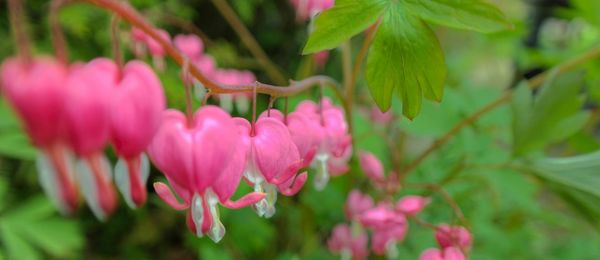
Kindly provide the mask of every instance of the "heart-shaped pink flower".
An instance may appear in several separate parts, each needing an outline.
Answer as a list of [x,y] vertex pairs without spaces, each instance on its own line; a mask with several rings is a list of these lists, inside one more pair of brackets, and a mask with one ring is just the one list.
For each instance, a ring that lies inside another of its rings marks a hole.
[[382,164],[380,160],[376,156],[369,152],[361,151],[359,154],[359,159],[361,168],[367,177],[369,177],[372,181],[376,182],[380,182],[384,180],[384,169]]
[[422,211],[425,207],[430,202],[430,198],[420,197],[422,196],[409,195],[411,196],[405,196],[398,201],[396,205],[396,210],[409,216],[413,216],[417,214]]
[[76,210],[78,202],[78,195],[68,151],[63,143],[64,135],[64,108],[68,68],[63,64],[51,58],[41,57],[27,62],[19,58],[7,58],[0,67],[0,89],[4,94],[23,122],[24,127],[33,143],[40,149],[36,161],[41,185],[57,208],[64,214],[70,214]]
[[112,95],[117,83],[118,69],[115,63],[108,59],[100,58],[91,61],[84,65],[73,68],[68,78],[66,85],[67,90],[65,108],[65,120],[68,143],[80,160],[77,167],[84,196],[95,215],[102,221],[116,209],[117,200],[112,181],[112,171],[107,159],[103,154],[103,150],[110,137],[110,108]]
[[347,201],[345,205],[345,210],[346,216],[349,220],[353,220],[358,218],[362,213],[373,208],[374,205],[371,197],[367,195],[362,193],[358,190],[352,190],[349,194]]
[[184,201],[179,203],[167,185],[160,183],[155,183],[155,189],[160,197],[167,203],[177,210],[189,208],[188,217],[188,227],[199,236],[206,234],[217,243],[224,235],[225,229],[219,220],[217,204],[232,208],[238,208],[253,204],[263,199],[266,194],[260,193],[251,193],[234,202],[230,200],[238,185],[242,176],[245,159],[245,146],[240,147],[241,142],[238,130],[232,118],[220,108],[212,106],[207,106],[200,109],[195,115],[192,122],[187,122],[186,118],[181,112],[170,110],[164,112],[162,125],[153,140],[148,151],[153,162],[165,175],[175,191]]
[[470,232],[465,228],[461,226],[450,226],[446,224],[442,224],[437,227],[435,234],[435,237],[437,241],[441,248],[453,247],[462,248],[463,250],[467,250],[471,247],[472,241],[472,236]]
[[368,236],[364,230],[359,230],[355,232],[347,225],[343,224],[337,224],[334,228],[330,237],[327,242],[329,250],[334,253],[339,253],[343,255],[348,254],[354,259],[365,259],[368,255],[367,247],[368,241]]
[[291,179],[296,177],[296,174],[302,165],[302,160],[286,126],[276,119],[265,117],[260,117],[254,125],[254,130],[246,119],[240,118],[235,119],[242,137],[242,142],[247,151],[247,161],[244,175],[248,181],[254,185],[255,191],[267,193],[267,198],[255,205],[255,209],[260,216],[271,217],[275,211],[274,205],[277,193],[277,189],[285,195],[290,196],[298,192],[304,183],[297,180],[294,183],[293,187],[281,187]]
[[420,255],[419,260],[465,260],[466,258],[460,249],[453,247],[449,247],[442,250],[442,251],[436,248],[431,248],[426,250]]
[[165,108],[165,98],[160,81],[149,66],[139,61],[130,61],[123,69],[121,73],[121,79],[114,91],[110,114],[111,124],[111,137],[113,146],[120,158],[115,169],[115,182],[123,194],[128,205],[134,208],[144,203],[146,199],[145,183],[149,173],[149,166],[147,159],[143,153],[152,140],[160,124],[162,117],[162,112]]

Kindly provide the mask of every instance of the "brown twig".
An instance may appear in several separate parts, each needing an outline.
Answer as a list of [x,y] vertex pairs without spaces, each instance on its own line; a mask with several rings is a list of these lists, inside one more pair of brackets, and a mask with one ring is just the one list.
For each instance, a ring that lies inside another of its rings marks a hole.
[[272,62],[240,19],[235,12],[227,2],[226,0],[210,0],[213,4],[229,24],[239,36],[241,40],[263,68],[271,80],[278,84],[282,85],[287,83],[287,78],[276,65]]
[[120,17],[114,14],[111,20],[111,37],[113,52],[113,58],[115,62],[119,69],[123,69],[123,60],[121,52],[121,48],[119,27]]
[[68,61],[68,51],[65,38],[64,33],[60,24],[59,15],[60,8],[68,2],[68,0],[52,0],[50,4],[49,11],[49,21],[51,32],[52,43],[55,53],[55,55],[60,62],[67,63]]
[[17,49],[18,56],[26,62],[31,62],[31,55],[30,42],[25,26],[25,15],[23,9],[23,4],[21,0],[7,0],[11,26],[13,35],[13,39],[15,40],[15,46]]
[[[188,71],[213,94],[229,93],[252,92],[256,86],[257,93],[267,94],[275,97],[284,97],[294,95],[310,88],[316,85],[331,87],[339,98],[343,100],[343,96],[339,90],[339,84],[331,78],[326,76],[313,76],[300,81],[295,81],[286,87],[278,86],[257,82],[256,84],[238,85],[231,85],[219,84],[210,80],[195,66],[191,64]],[[120,16],[124,20],[143,31],[159,43],[165,49],[167,53],[175,62],[181,66],[184,60],[183,56],[172,44],[169,40],[165,39],[159,35],[157,30],[150,24],[135,10],[127,4],[112,0],[82,0],[86,2],[108,10]]]

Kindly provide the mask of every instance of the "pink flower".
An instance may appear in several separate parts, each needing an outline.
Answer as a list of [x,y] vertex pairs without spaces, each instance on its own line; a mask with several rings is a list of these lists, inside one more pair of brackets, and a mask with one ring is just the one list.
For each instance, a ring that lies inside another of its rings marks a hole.
[[364,212],[372,208],[373,208],[373,201],[371,197],[365,194],[363,194],[358,190],[352,190],[349,194],[347,201],[345,205],[345,209],[346,217],[351,220],[357,218]]
[[441,252],[439,249],[435,248],[431,248],[426,250],[420,255],[419,260],[465,260],[466,258],[462,252],[458,248],[452,247],[448,247],[442,250]]
[[384,180],[384,171],[383,166],[380,160],[376,156],[369,152],[361,151],[359,154],[360,165],[365,175],[375,182],[380,182]]
[[317,65],[317,66],[321,68],[325,66],[328,60],[329,56],[329,51],[320,51],[322,52],[315,53],[313,57],[314,60]]
[[225,229],[219,219],[218,203],[230,208],[238,208],[254,204],[263,199],[265,194],[256,192],[248,194],[237,201],[230,200],[240,181],[244,170],[246,150],[245,146],[239,146],[241,140],[233,119],[225,112],[218,107],[206,106],[198,110],[189,126],[184,114],[174,110],[168,110],[163,113],[163,121],[148,150],[150,156],[155,165],[163,172],[176,194],[184,200],[180,203],[167,185],[159,182],[153,184],[157,193],[167,204],[177,210],[188,209],[187,221],[189,228],[199,236],[207,235],[217,243],[224,235]]
[[377,207],[366,211],[360,216],[360,220],[363,225],[364,226],[373,230],[372,243],[372,248],[375,253],[380,255],[384,253],[393,258],[395,258],[397,254],[396,243],[403,241],[406,235],[408,228],[408,223],[404,215],[393,210],[389,204],[385,203],[380,203]]
[[345,173],[349,170],[347,163],[352,154],[351,137],[348,132],[348,127],[344,117],[344,114],[341,108],[334,106],[328,98],[323,98],[320,106],[311,101],[304,101],[297,106],[296,112],[304,114],[311,123],[311,128],[317,128],[319,146],[312,166],[317,169],[317,175],[315,178],[315,185],[318,190],[323,189],[328,182],[330,176],[337,176]]
[[[139,46],[146,46],[153,58],[154,66],[160,70],[164,70],[164,57],[166,52],[162,45],[158,41],[151,37],[139,28],[133,27],[131,32],[134,43],[134,52],[140,54],[144,50]],[[170,36],[165,30],[157,30],[158,36],[167,41],[171,41]],[[142,42],[146,45],[141,45]],[[138,57],[141,55],[137,55]]]
[[143,153],[152,140],[160,124],[162,112],[165,108],[165,98],[160,81],[149,66],[139,61],[133,61],[126,64],[121,73],[122,77],[112,97],[113,101],[110,113],[111,127],[111,137],[113,145],[120,158],[115,169],[115,181],[129,206],[134,208],[143,204],[146,199],[146,192],[145,185],[150,169],[148,160]]
[[376,123],[384,125],[392,121],[394,117],[394,115],[391,110],[389,110],[385,112],[381,112],[381,111],[378,107],[374,106],[373,106],[370,111],[370,119],[375,123]]
[[464,250],[468,250],[472,243],[472,236],[470,232],[465,228],[461,226],[450,226],[446,224],[442,224],[437,227],[435,235],[437,241],[442,248],[452,247],[456,247],[460,248]]
[[65,118],[68,143],[79,159],[77,167],[81,189],[88,204],[98,219],[104,220],[115,210],[117,203],[116,193],[112,184],[112,170],[108,160],[103,153],[105,147],[111,135],[110,110],[112,95],[117,83],[118,69],[114,62],[105,58],[97,58],[84,65],[73,68],[66,83],[67,92],[65,99],[69,101],[65,103]]
[[261,114],[260,117],[269,117],[278,120],[286,125],[290,133],[292,139],[298,150],[300,156],[303,161],[302,167],[308,167],[312,162],[322,139],[323,139],[321,126],[304,114],[299,112],[293,112],[287,115],[287,120],[285,120],[283,113],[275,109],[271,109],[270,111],[266,111]]
[[29,64],[18,58],[8,58],[2,64],[0,70],[0,89],[20,117],[31,140],[40,150],[36,160],[40,182],[45,191],[58,209],[64,214],[70,214],[77,208],[78,200],[77,188],[75,184],[74,175],[69,161],[70,155],[63,142],[64,136],[64,108],[68,67],[50,58],[34,58]]
[[286,196],[290,196],[296,194],[304,184],[307,177],[306,173],[295,176],[302,164],[298,151],[292,140],[288,130],[285,125],[275,119],[266,117],[260,117],[255,124],[253,129],[249,122],[242,118],[235,118],[241,134],[244,148],[247,152],[246,156],[247,160],[244,175],[248,181],[254,185],[254,190],[258,192],[267,192],[267,197],[256,204],[255,208],[259,216],[271,217],[275,212],[274,204],[277,197],[277,189]]
[[184,35],[180,34],[175,37],[173,42],[177,48],[191,59],[197,58],[203,54],[204,50],[204,46],[202,40],[197,36],[193,34]]
[[417,214],[422,211],[425,206],[430,202],[430,199],[419,196],[406,196],[401,199],[400,199],[396,205],[396,210],[397,210],[407,215],[412,216],[416,215]]
[[343,224],[339,224],[334,227],[331,236],[327,242],[330,251],[334,253],[341,253],[342,255],[347,254],[353,258],[351,259],[365,259],[368,255],[367,246],[368,242],[368,238],[366,233],[362,230],[351,230],[347,225]]
[[[231,69],[226,69],[222,70],[217,70],[214,74],[214,80],[222,84],[231,85],[237,85],[252,84],[256,82],[256,79],[253,73],[249,71],[242,71]],[[238,112],[243,114],[249,111],[250,103],[251,93],[237,93],[235,94],[220,94],[219,96],[220,106],[229,112],[233,111],[234,101]]]

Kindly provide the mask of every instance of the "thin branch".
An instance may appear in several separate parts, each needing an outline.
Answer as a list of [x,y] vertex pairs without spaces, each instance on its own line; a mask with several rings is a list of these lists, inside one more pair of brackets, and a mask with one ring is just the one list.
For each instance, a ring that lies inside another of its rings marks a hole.
[[[226,93],[231,93],[252,92],[256,86],[256,92],[273,96],[273,98],[291,96],[317,85],[330,87],[335,91],[337,96],[344,99],[339,89],[339,84],[331,78],[326,76],[313,76],[300,81],[292,81],[289,86],[284,87],[261,83],[260,82],[244,85],[227,85],[214,82],[209,79],[194,65],[190,63],[189,72],[213,94]],[[124,20],[143,31],[161,45],[175,62],[181,66],[184,61],[184,57],[172,44],[169,40],[160,37],[157,30],[150,24],[134,9],[127,4],[112,0],[83,0],[83,1],[108,10],[120,16]]]
[[52,43],[57,59],[66,64],[68,60],[68,51],[65,38],[64,33],[60,24],[59,17],[59,12],[60,8],[68,2],[68,0],[52,0],[50,4],[49,11],[49,21],[51,32]]
[[244,44],[261,65],[270,78],[277,84],[284,84],[287,82],[287,78],[276,65],[272,62],[240,19],[235,12],[227,2],[226,0],[210,0],[213,4],[229,24],[239,36]]
[[[480,109],[456,125],[440,138],[435,141],[429,148],[422,153],[410,164],[403,170],[403,175],[406,175],[415,169],[430,155],[446,143],[463,128],[470,125],[479,119],[479,118],[498,107],[508,102],[512,99],[512,92],[508,91],[505,94]],[[548,79],[551,71],[556,71],[556,75],[570,71],[574,69],[578,66],[600,56],[600,47],[597,47],[579,56],[560,64],[549,70],[529,80],[528,81],[530,88],[535,89],[541,86]]]

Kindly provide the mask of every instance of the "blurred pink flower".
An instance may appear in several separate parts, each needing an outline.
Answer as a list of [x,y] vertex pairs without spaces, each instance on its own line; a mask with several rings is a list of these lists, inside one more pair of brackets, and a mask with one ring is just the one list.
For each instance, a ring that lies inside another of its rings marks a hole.
[[[331,236],[327,242],[330,251],[334,253],[348,254],[354,259],[365,259],[368,255],[367,245],[368,243],[368,237],[366,233],[362,230],[354,232],[350,229],[350,227],[344,224],[339,224],[334,227]],[[352,234],[357,233],[359,234]]]
[[173,42],[177,49],[178,49],[186,55],[187,55],[189,59],[194,59],[201,56],[204,51],[204,46],[202,40],[197,36],[193,34],[184,35],[186,34],[180,34],[175,36]]
[[371,209],[374,205],[371,197],[367,195],[362,193],[358,190],[352,190],[349,194],[348,198],[345,205],[345,209],[346,217],[350,220],[356,219],[364,212]]
[[378,107],[374,106],[373,106],[370,111],[370,119],[375,123],[382,124],[386,124],[390,122],[394,119],[394,115],[391,109],[385,112],[381,112],[381,111]]
[[426,250],[420,255],[419,260],[465,260],[466,258],[462,252],[458,248],[452,247],[448,247],[442,250],[441,252],[439,249],[435,248],[431,248]]
[[405,196],[399,200],[396,205],[396,210],[397,210],[409,216],[412,216],[417,214],[423,210],[426,205],[430,202],[430,199],[419,196]]
[[359,154],[360,165],[365,175],[375,182],[380,182],[385,179],[383,166],[380,160],[376,156],[369,152],[365,151],[360,151]]
[[472,241],[472,236],[470,232],[465,228],[461,226],[450,226],[446,224],[442,224],[437,227],[435,235],[436,239],[439,244],[441,248],[453,247],[457,247],[467,251],[471,247]]

